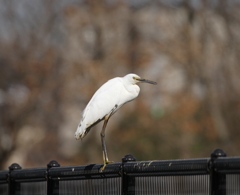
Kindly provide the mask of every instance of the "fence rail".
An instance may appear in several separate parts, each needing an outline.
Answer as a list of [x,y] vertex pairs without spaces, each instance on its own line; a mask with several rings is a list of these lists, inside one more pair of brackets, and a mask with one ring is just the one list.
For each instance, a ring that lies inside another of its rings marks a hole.
[[8,171],[0,171],[0,194],[3,195],[61,195],[73,195],[77,194],[90,195],[150,195],[162,194],[166,195],[171,194],[182,195],[191,194],[212,194],[223,195],[227,194],[231,195],[240,194],[240,157],[226,157],[226,154],[220,149],[216,149],[211,154],[210,158],[195,159],[173,160],[138,161],[131,155],[126,155],[121,162],[108,164],[103,172],[100,171],[102,164],[93,164],[81,166],[72,166],[60,167],[57,161],[51,161],[46,168],[22,169],[19,165],[15,163],[10,166]]

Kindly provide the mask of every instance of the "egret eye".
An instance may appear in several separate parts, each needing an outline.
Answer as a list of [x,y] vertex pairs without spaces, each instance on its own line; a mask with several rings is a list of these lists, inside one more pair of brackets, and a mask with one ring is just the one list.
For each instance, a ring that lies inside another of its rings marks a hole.
[[132,78],[136,80],[136,77],[134,77]]

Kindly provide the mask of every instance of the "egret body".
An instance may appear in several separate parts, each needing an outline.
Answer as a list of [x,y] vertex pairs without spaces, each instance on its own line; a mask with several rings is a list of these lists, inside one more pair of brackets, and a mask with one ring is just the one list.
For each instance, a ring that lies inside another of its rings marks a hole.
[[112,79],[108,81],[99,88],[95,93],[87,105],[83,112],[82,117],[79,124],[75,134],[76,139],[83,138],[85,137],[92,127],[98,123],[103,120],[104,122],[102,130],[100,135],[101,136],[104,166],[103,164],[102,170],[105,168],[106,164],[111,163],[108,159],[105,141],[105,129],[107,125],[109,119],[121,106],[130,101],[131,101],[137,97],[140,91],[140,87],[136,84],[142,82],[153,84],[155,85],[158,83],[144,79],[135,74],[129,74],[123,77],[117,77]]

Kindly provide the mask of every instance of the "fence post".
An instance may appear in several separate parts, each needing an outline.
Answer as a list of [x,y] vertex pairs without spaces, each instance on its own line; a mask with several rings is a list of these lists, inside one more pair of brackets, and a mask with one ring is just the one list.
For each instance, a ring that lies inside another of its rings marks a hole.
[[60,165],[57,161],[54,160],[50,161],[47,165],[47,174],[48,174],[47,177],[47,195],[58,195],[59,193],[59,183],[58,179],[57,181],[52,180],[48,173],[50,169],[53,167],[60,167]]
[[136,161],[136,159],[133,155],[129,154],[125,155],[122,159],[122,195],[134,195],[135,193],[135,177],[131,177],[127,175],[127,172],[126,174],[124,167],[125,169],[125,163],[133,161]]
[[[8,195],[11,195],[20,194],[20,192],[21,187],[20,183],[15,182],[13,178],[12,179],[11,174],[14,170],[18,170],[23,168],[19,165],[20,164],[14,163],[10,166],[9,167],[8,182],[9,182],[8,185]],[[18,191],[19,193],[17,193]]]
[[210,165],[209,163],[210,175],[210,194],[213,195],[226,195],[226,174],[220,173],[218,173],[214,163],[215,160],[220,157],[225,157],[227,156],[225,152],[221,149],[215,149],[211,154]]

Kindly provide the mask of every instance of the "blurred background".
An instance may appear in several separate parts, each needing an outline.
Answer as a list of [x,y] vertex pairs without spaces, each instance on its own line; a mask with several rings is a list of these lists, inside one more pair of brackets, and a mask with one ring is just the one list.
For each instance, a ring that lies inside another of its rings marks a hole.
[[229,156],[240,155],[240,27],[240,0],[69,0],[0,0],[0,169],[7,169],[14,161],[24,167],[45,167],[50,160],[56,160],[63,166],[102,163],[102,155],[100,137],[102,123],[93,128],[83,141],[76,141],[74,136],[82,111],[96,90],[109,79],[133,72],[144,78],[158,82],[157,86],[142,84],[139,97],[121,108],[110,120],[106,132],[106,140],[109,159],[119,162],[125,154],[132,154],[139,160],[153,160],[209,157],[214,148],[222,148]]

